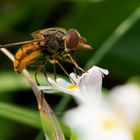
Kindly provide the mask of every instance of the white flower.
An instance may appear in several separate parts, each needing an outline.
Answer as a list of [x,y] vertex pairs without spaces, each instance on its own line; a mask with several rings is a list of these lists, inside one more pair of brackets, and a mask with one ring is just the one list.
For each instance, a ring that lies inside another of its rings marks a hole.
[[140,90],[138,86],[132,85],[126,85],[114,88],[110,93],[109,98],[104,98],[102,91],[102,80],[103,76],[108,74],[108,71],[95,66],[89,70],[81,76],[77,77],[73,73],[70,75],[73,80],[70,83],[60,78],[55,81],[49,78],[48,80],[51,85],[42,87],[39,88],[49,93],[58,92],[64,92],[73,95],[77,102],[79,104],[77,108],[71,110],[65,113],[64,118],[65,121],[72,129],[78,136],[79,140],[133,140],[132,130],[136,123],[140,112]]
[[67,112],[64,117],[65,122],[66,122],[78,136],[79,140],[131,140],[133,139],[132,136],[131,130],[129,129],[125,123],[125,120],[119,116],[116,111],[112,109],[102,105],[96,104],[91,105],[89,104],[84,104],[72,110]]
[[136,123],[136,122],[140,116],[140,87],[137,85],[132,83],[128,83],[128,84],[122,86],[118,86],[112,89],[110,96],[110,102],[112,102],[112,104],[116,111],[117,111],[125,117],[125,120],[129,123],[127,123],[130,127],[134,127]]
[[[87,99],[86,97],[87,103],[85,104],[81,104],[76,108],[69,111],[65,113],[64,119],[66,122],[73,130],[78,136],[80,140],[133,140],[132,131],[138,120],[139,115],[140,111],[140,88],[137,86],[133,84],[127,84],[129,85],[120,86],[115,88],[110,92],[110,96],[108,100],[105,98],[101,97],[99,101],[98,96],[93,96],[97,99],[94,99],[92,103],[91,100],[93,98],[92,94],[90,100],[90,94]],[[90,93],[95,95],[96,88],[90,86],[89,89],[91,90]],[[88,88],[88,84],[86,85],[87,87],[85,88]],[[83,94],[86,94],[86,90],[85,93]]]
[[[102,71],[100,69],[96,69],[97,71],[95,72],[95,70],[91,68],[91,73],[86,73],[83,75],[78,83],[78,88],[79,86],[80,93],[84,98],[86,100],[84,104],[80,103],[78,107],[69,111],[65,113],[64,119],[66,122],[78,136],[80,140],[133,140],[132,130],[136,124],[138,120],[139,115],[140,111],[140,89],[138,86],[131,84],[126,85],[114,88],[110,93],[110,96],[107,98],[103,98],[101,91],[102,83],[102,77],[99,73]],[[107,71],[103,71],[106,75],[108,73]],[[97,74],[95,78],[94,72],[95,73]]]
[[[50,85],[46,86],[38,86],[40,90],[42,90],[47,93],[52,93],[63,92],[67,94],[73,95],[79,104],[81,103],[81,104],[87,101],[86,98],[87,100],[88,96],[92,103],[94,99],[98,100],[97,99],[97,97],[100,99],[101,92],[102,80],[103,76],[108,74],[108,70],[102,69],[96,66],[94,66],[85,73],[81,76],[77,76],[73,73],[70,74],[70,78],[71,82],[67,82],[67,81],[61,78],[57,78],[55,82],[52,78],[48,78]],[[92,90],[94,86],[94,90],[93,92]],[[96,97],[96,98],[94,96],[98,96]],[[92,95],[93,97],[91,98]],[[88,101],[89,103],[89,99]],[[94,92],[94,95],[93,93]]]

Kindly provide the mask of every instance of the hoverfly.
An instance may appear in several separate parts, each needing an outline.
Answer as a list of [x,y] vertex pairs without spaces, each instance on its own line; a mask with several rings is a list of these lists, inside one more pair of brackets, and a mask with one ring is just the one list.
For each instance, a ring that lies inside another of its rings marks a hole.
[[11,47],[17,45],[22,45],[18,50],[15,55],[15,58],[13,63],[15,71],[20,73],[27,66],[34,65],[40,61],[42,63],[37,69],[35,75],[39,72],[44,68],[46,64],[46,60],[50,60],[48,61],[55,66],[55,64],[58,64],[67,75],[69,75],[68,74],[61,64],[59,63],[58,59],[72,63],[77,70],[83,71],[83,69],[78,66],[78,65],[71,55],[72,52],[81,49],[85,50],[90,49],[92,49],[93,48],[89,45],[85,44],[86,40],[86,39],[81,36],[77,30],[73,29],[69,29],[68,31],[62,28],[48,28],[46,29],[38,30],[32,33],[31,35],[33,38],[32,40],[28,41],[21,42],[8,44],[4,45],[1,45],[1,48],[6,48]]

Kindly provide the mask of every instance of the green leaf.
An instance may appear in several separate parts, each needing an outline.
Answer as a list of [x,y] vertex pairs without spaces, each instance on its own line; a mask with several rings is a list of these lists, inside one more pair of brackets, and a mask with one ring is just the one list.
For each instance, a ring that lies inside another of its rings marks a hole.
[[33,90],[38,104],[38,108],[40,113],[40,115],[42,126],[45,136],[46,140],[58,140],[62,139],[60,140],[65,140],[64,136],[58,121],[56,117],[55,116],[55,115],[50,107],[46,101],[44,97],[44,95],[39,89],[35,81],[31,75],[30,75],[28,71],[24,69],[22,73],[23,73],[24,76],[32,88],[32,90]]
[[62,131],[59,123],[55,115],[52,110],[49,106],[45,100],[46,99],[43,99],[42,106],[40,109],[40,114],[42,125],[46,139],[47,140],[65,140],[64,135]]
[[0,94],[6,93],[10,92],[9,93],[13,91],[16,91],[22,89],[29,89],[29,86],[21,74],[18,74],[14,72],[13,73],[11,72],[1,72],[0,75]]
[[0,116],[8,119],[13,120],[20,123],[31,126],[31,127],[40,128],[41,126],[41,124],[38,112],[33,110],[21,107],[11,104],[7,103],[2,103],[1,101],[0,106]]

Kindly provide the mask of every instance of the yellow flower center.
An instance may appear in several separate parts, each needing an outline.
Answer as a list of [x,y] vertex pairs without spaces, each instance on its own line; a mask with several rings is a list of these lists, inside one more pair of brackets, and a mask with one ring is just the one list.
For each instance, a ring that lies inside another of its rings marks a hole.
[[67,87],[67,89],[72,90],[76,88],[77,88],[79,87],[75,84],[71,84],[71,85]]
[[116,121],[113,119],[109,118],[105,118],[105,119],[102,124],[103,128],[106,129],[111,129],[115,127],[116,125]]

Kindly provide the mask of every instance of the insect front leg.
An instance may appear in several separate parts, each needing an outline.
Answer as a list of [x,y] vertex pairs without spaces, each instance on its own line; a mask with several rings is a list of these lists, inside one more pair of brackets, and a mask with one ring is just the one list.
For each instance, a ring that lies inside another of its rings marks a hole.
[[86,71],[80,67],[79,66],[77,63],[69,53],[66,54],[65,53],[62,57],[64,58],[62,60],[70,63],[74,65],[76,69],[81,71],[83,73],[87,72]]
[[53,64],[58,64],[59,66],[68,77],[75,83],[75,81],[70,77],[68,73],[65,69],[61,64],[60,62],[59,64],[59,61],[55,59],[49,59],[50,63]]

